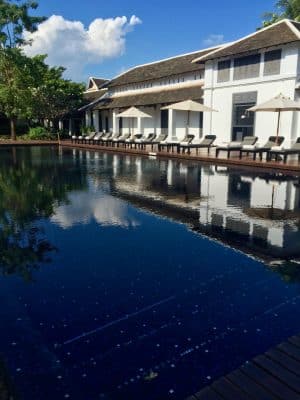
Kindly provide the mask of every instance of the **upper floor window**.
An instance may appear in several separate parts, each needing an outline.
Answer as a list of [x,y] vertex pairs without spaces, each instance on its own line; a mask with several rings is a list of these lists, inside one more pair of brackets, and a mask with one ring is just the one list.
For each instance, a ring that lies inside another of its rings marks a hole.
[[219,61],[218,64],[218,69],[217,82],[225,82],[229,81],[230,77],[230,68],[231,62],[230,60],[226,60],[224,61]]
[[247,56],[234,59],[234,74],[233,79],[236,80],[246,79],[258,77],[259,76],[260,64],[260,58],[261,58],[260,54],[255,54],[253,55]]
[[281,59],[282,53],[281,49],[277,49],[279,50],[274,50],[266,52],[264,55],[264,76],[279,74],[280,74],[281,63]]

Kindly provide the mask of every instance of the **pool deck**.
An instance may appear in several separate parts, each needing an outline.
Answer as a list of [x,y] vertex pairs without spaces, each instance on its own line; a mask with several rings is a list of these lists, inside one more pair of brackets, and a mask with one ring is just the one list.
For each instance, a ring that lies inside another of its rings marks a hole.
[[8,140],[0,140],[0,148],[3,147],[18,146],[16,147],[27,146],[50,146],[48,145],[56,146],[59,144],[58,141],[50,140],[14,140],[16,141]]
[[255,161],[249,157],[244,157],[239,159],[238,155],[227,158],[221,154],[217,159],[215,155],[215,148],[212,148],[210,156],[207,154],[207,150],[204,150],[197,155],[195,151],[190,154],[181,154],[164,151],[151,151],[150,145],[146,150],[142,150],[133,148],[103,146],[90,144],[76,143],[75,144],[68,140],[60,142],[62,146],[92,150],[100,150],[108,152],[149,156],[153,156],[176,159],[192,161],[198,161],[217,165],[228,166],[239,166],[263,169],[266,170],[300,173],[300,163],[297,161],[289,161],[285,164],[279,161],[261,161],[257,160]]
[[292,337],[285,342],[271,349],[264,354],[254,358],[249,362],[244,363],[241,367],[227,375],[217,380],[197,393],[187,398],[186,400],[296,400],[300,400],[300,335]]
[[271,171],[277,172],[296,173],[300,173],[300,162],[296,161],[289,161],[285,164],[279,161],[255,161],[249,157],[245,157],[239,159],[238,155],[232,155],[228,158],[221,154],[218,158],[215,155],[215,148],[211,148],[211,154],[207,155],[207,150],[203,150],[197,155],[194,149],[190,154],[178,154],[177,152],[157,151],[158,150],[151,151],[151,146],[149,146],[144,150],[134,148],[99,145],[80,143],[75,143],[70,140],[62,140],[61,142],[44,140],[36,140],[32,141],[28,140],[18,140],[14,141],[8,140],[0,140],[0,147],[17,146],[58,146],[84,149],[96,151],[98,150],[108,152],[146,156],[154,156],[162,158],[167,158],[190,161],[195,161],[217,165],[224,166],[234,166]]

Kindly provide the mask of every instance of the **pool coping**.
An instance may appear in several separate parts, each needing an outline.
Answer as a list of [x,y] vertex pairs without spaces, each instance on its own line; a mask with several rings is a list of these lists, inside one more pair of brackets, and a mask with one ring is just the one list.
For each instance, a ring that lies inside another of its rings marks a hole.
[[284,164],[273,161],[257,161],[235,158],[217,158],[213,156],[193,155],[162,152],[157,152],[135,149],[122,148],[78,143],[73,143],[70,141],[63,141],[59,144],[63,147],[76,148],[89,150],[106,152],[136,155],[148,157],[153,157],[169,159],[173,159],[205,163],[222,166],[245,167],[248,169],[253,169],[258,170],[278,172],[300,173],[300,164],[289,164],[291,163]]

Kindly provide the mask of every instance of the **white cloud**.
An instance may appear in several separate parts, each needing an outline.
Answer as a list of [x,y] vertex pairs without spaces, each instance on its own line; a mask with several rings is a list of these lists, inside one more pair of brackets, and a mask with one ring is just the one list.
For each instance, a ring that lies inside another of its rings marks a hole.
[[47,63],[50,65],[61,65],[67,68],[66,76],[73,79],[78,80],[82,79],[84,69],[87,65],[92,64],[100,63],[107,59],[119,57],[124,53],[126,45],[126,37],[127,33],[133,30],[134,26],[141,23],[140,19],[134,15],[128,20],[126,16],[106,19],[98,18],[91,22],[87,30],[80,21],[68,21],[61,16],[53,15],[48,19],[39,25],[38,29],[35,33],[26,32],[24,36],[28,40],[32,40],[32,44],[24,47],[24,49],[27,55],[31,56],[39,54],[48,54]]
[[222,34],[210,34],[207,38],[203,40],[203,45],[207,47],[211,47],[216,46],[219,44],[225,43],[224,42],[224,35]]
[[69,195],[69,204],[61,205],[55,209],[55,213],[51,220],[62,228],[67,229],[79,224],[87,224],[94,220],[101,226],[119,226],[125,228],[131,228],[139,226],[140,224],[135,217],[131,215],[128,205],[124,202],[115,197],[99,192],[87,191],[89,192],[74,192]]

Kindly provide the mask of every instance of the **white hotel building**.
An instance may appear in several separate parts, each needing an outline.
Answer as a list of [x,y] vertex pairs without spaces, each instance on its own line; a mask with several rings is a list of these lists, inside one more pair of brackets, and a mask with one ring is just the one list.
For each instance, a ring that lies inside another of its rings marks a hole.
[[[103,95],[86,108],[86,124],[94,126],[95,130],[102,130],[126,133],[130,128],[130,121],[117,117],[118,113],[131,106],[136,106],[151,114],[153,118],[135,121],[132,133],[168,132],[168,139],[183,139],[186,133],[187,113],[182,111],[161,110],[162,106],[188,99],[197,100],[219,111],[204,114],[192,113],[190,124],[190,133],[195,135],[195,141],[206,134],[216,134],[218,143],[239,139],[247,135],[256,135],[262,143],[271,135],[276,132],[276,119],[273,113],[245,113],[247,108],[270,99],[280,93],[293,99],[299,99],[300,87],[300,24],[293,21],[284,20],[234,42],[211,49],[206,49],[133,68],[111,80],[106,82],[101,87]],[[284,112],[281,121],[281,132],[285,137],[285,145],[292,144],[299,135],[298,112]]]

